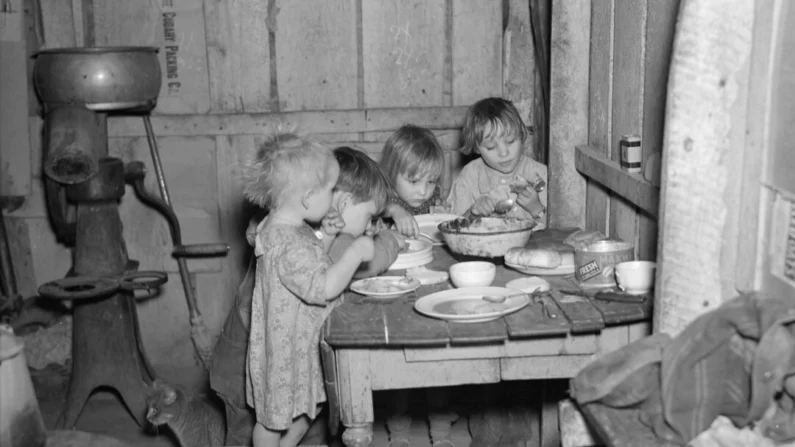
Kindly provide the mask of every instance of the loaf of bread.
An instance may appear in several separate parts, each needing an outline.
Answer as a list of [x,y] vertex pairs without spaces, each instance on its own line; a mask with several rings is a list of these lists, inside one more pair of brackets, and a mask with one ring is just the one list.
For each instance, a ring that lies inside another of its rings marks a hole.
[[584,250],[587,246],[599,241],[607,239],[605,235],[598,231],[577,230],[566,238],[563,242],[579,250]]
[[505,263],[522,267],[545,268],[553,269],[560,266],[563,260],[561,254],[557,251],[552,249],[515,247],[508,250],[505,256]]

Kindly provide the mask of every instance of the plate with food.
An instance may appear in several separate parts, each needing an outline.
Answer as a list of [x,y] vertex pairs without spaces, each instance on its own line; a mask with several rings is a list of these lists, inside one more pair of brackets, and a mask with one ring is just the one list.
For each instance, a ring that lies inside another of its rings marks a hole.
[[443,245],[444,241],[442,235],[438,229],[438,225],[443,222],[457,219],[462,217],[454,214],[434,213],[414,216],[419,228],[421,234],[435,245]]
[[383,276],[379,277],[373,277],[355,281],[350,286],[350,290],[357,293],[371,297],[382,299],[395,298],[418,289],[421,285],[419,281],[415,279],[403,276]]
[[394,263],[390,265],[389,270],[399,270],[422,266],[430,263],[433,259],[433,255],[432,250],[433,246],[430,242],[411,239],[409,239],[406,246],[400,251]]
[[430,317],[461,323],[476,323],[494,320],[517,311],[529,304],[530,298],[526,293],[520,293],[516,290],[503,287],[470,287],[442,291],[427,295],[416,301],[414,307],[417,312]]

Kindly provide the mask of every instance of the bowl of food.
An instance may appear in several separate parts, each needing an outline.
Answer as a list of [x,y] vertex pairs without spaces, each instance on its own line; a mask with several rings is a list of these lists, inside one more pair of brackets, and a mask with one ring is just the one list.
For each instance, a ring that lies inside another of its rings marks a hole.
[[489,258],[502,257],[511,248],[525,246],[537,224],[534,220],[515,218],[481,217],[477,218],[461,218],[442,222],[438,227],[447,245],[454,254]]
[[451,280],[455,287],[459,288],[466,287],[481,287],[490,286],[496,277],[496,267],[494,263],[483,261],[471,261],[467,262],[460,262],[452,265],[449,270]]

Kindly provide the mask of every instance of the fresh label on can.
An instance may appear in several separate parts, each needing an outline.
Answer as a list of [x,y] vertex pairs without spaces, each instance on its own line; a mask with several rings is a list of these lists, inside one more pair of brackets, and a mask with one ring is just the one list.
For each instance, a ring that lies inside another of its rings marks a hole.
[[594,260],[589,262],[586,264],[580,267],[578,272],[581,279],[581,281],[585,281],[596,276],[601,272],[601,268],[599,264]]

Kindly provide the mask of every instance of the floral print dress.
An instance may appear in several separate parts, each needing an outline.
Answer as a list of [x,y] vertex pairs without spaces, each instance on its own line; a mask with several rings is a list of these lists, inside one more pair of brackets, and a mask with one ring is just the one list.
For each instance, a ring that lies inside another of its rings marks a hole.
[[325,319],[340,301],[325,299],[326,274],[331,261],[313,230],[307,224],[297,227],[272,222],[267,218],[258,226],[255,244],[257,271],[251,309],[251,325],[247,361],[246,395],[248,405],[254,408],[257,422],[272,430],[284,430],[290,427],[295,418],[305,414],[312,420],[316,415],[317,406],[326,400],[319,349],[320,330]]

